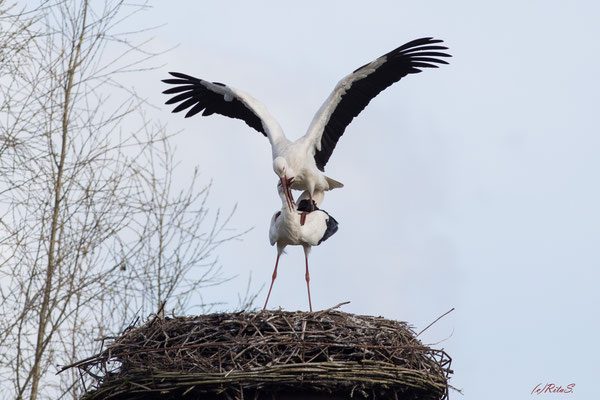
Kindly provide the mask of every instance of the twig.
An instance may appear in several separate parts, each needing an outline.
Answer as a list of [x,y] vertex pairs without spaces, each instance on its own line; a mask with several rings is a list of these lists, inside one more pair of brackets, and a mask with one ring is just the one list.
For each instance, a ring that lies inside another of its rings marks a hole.
[[425,328],[416,335],[416,337],[417,337],[434,324],[439,320],[445,316],[446,315],[455,310],[454,306],[453,308],[448,311],[447,312],[443,314],[431,323]]
[[350,304],[350,301],[345,301],[327,309],[320,311],[315,314],[315,317],[317,317],[321,315],[332,311],[341,307],[345,305]]

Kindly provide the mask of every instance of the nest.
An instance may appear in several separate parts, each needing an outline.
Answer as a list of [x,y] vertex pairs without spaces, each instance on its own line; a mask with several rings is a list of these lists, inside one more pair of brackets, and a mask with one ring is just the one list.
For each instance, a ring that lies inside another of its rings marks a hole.
[[191,317],[155,318],[136,328],[128,328],[121,337],[113,338],[100,354],[64,368],[76,367],[95,378],[96,384],[81,400],[188,399],[255,399],[290,398],[289,393],[303,398],[388,399],[447,399],[451,359],[445,352],[424,346],[407,324],[378,317],[362,316],[329,310],[314,313],[300,312],[269,311],[246,313],[222,313]]

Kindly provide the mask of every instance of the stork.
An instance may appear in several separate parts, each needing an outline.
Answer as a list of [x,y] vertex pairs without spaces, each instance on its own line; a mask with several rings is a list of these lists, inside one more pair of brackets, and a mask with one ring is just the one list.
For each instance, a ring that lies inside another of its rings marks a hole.
[[421,68],[437,68],[439,64],[448,64],[441,57],[451,57],[442,51],[448,48],[437,44],[443,41],[428,37],[411,41],[389,52],[356,70],[342,79],[314,116],[306,134],[295,141],[288,140],[284,135],[282,129],[263,104],[242,91],[218,82],[210,82],[177,72],[169,72],[176,79],[166,79],[162,81],[175,86],[164,91],[167,95],[176,94],[166,104],[180,103],[171,111],[175,113],[188,109],[185,118],[193,116],[202,111],[202,115],[206,116],[217,113],[232,118],[241,119],[248,125],[268,138],[272,149],[273,169],[283,185],[289,209],[293,209],[293,199],[288,194],[287,185],[294,189],[307,191],[312,204],[315,193],[342,187],[342,183],[328,177],[323,173],[326,165],[339,139],[353,119],[366,107],[368,103],[382,91],[407,75],[421,72]]
[[[302,245],[304,250],[306,270],[305,277],[307,288],[310,312],[312,312],[312,305],[310,293],[310,279],[308,263],[308,256],[312,246],[316,246],[320,244],[337,232],[338,228],[338,222],[326,212],[322,210],[317,210],[300,214],[294,206],[290,210],[288,198],[292,196],[288,188],[278,181],[278,192],[282,201],[282,209],[274,214],[271,220],[269,234],[271,245],[277,245],[277,256],[274,270],[272,276],[272,280],[263,310],[266,309],[273,285],[276,278],[279,259],[286,246],[291,245]],[[304,220],[301,224],[302,217]]]

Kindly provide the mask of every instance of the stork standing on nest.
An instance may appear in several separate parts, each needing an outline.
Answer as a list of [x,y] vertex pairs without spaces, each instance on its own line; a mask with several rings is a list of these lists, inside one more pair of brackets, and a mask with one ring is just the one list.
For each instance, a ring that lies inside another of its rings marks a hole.
[[311,201],[315,193],[342,187],[341,183],[324,175],[324,169],[338,141],[351,121],[366,107],[368,103],[382,91],[408,74],[420,73],[422,68],[437,68],[438,64],[448,64],[441,57],[450,57],[450,55],[439,51],[448,49],[439,45],[443,41],[430,38],[420,38],[407,43],[361,67],[341,80],[313,118],[306,134],[297,140],[292,142],[285,137],[279,124],[270,114],[265,106],[249,95],[239,90],[217,82],[210,82],[177,72],[169,73],[177,79],[164,79],[164,83],[176,85],[162,93],[177,95],[169,99],[166,104],[180,103],[172,112],[178,112],[189,109],[185,116],[190,117],[202,111],[204,116],[216,113],[241,120],[268,138],[272,147],[273,167],[283,186],[289,209],[293,209],[293,200],[286,187],[307,191]]
[[[292,196],[289,192],[289,187],[285,187],[281,182],[278,182],[278,192],[282,202],[282,209],[274,214],[271,220],[269,235],[271,245],[277,245],[277,256],[271,284],[268,293],[263,310],[266,309],[273,285],[276,278],[279,259],[286,246],[291,245],[302,245],[304,250],[306,270],[305,277],[308,292],[309,308],[312,313],[312,305],[310,291],[310,279],[308,263],[308,256],[312,246],[317,246],[333,235],[338,229],[338,224],[336,220],[325,211],[317,209],[313,211],[307,211],[301,212],[294,206],[290,209],[288,199]],[[298,202],[305,210],[312,208],[316,208],[316,204],[313,203],[312,207],[306,203],[308,195],[305,191],[303,194],[304,199]]]

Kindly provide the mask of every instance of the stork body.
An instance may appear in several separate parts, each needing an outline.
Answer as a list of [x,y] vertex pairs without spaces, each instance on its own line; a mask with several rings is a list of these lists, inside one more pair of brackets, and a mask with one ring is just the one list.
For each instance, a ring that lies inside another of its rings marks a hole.
[[[342,187],[342,184],[324,175],[324,169],[338,141],[351,121],[382,91],[408,74],[420,73],[422,68],[437,68],[438,64],[448,64],[441,57],[451,56],[440,51],[448,48],[438,45],[443,41],[430,38],[423,38],[411,41],[359,68],[341,80],[317,112],[304,136],[295,141],[288,140],[276,120],[271,116],[266,107],[251,96],[239,90],[217,82],[210,82],[177,72],[170,72],[177,79],[167,79],[162,82],[176,86],[164,91],[165,94],[178,94],[168,100],[166,104],[179,103],[172,112],[179,112],[187,109],[186,118],[201,112],[204,116],[216,113],[233,118],[242,119],[248,125],[268,138],[272,147],[273,169],[280,179],[283,186],[306,191],[311,200],[316,193]],[[288,197],[288,204],[293,203],[293,199],[289,198],[289,191],[284,190],[284,194]]]
[[273,156],[273,169],[280,179],[289,180],[291,189],[301,190],[306,191],[311,198],[318,192],[319,197],[322,192],[343,187],[343,184],[327,176],[321,171],[318,168],[311,150],[311,146],[305,135],[299,139],[293,142],[284,138],[279,141],[277,146],[273,146],[272,152]]
[[[270,287],[263,310],[266,308],[274,282],[277,276],[277,271],[279,259],[285,248],[290,245],[300,245],[304,248],[306,270],[305,277],[308,295],[310,312],[312,309],[312,305],[310,293],[310,279],[308,263],[308,257],[312,246],[317,246],[330,237],[338,230],[338,222],[326,212],[321,210],[317,210],[306,213],[299,213],[295,207],[291,208],[286,206],[287,200],[285,189],[281,183],[278,183],[278,192],[281,198],[283,204],[282,209],[274,214],[271,220],[269,232],[269,237],[271,245],[276,245],[277,249],[277,257]],[[305,220],[301,224],[301,219]]]

